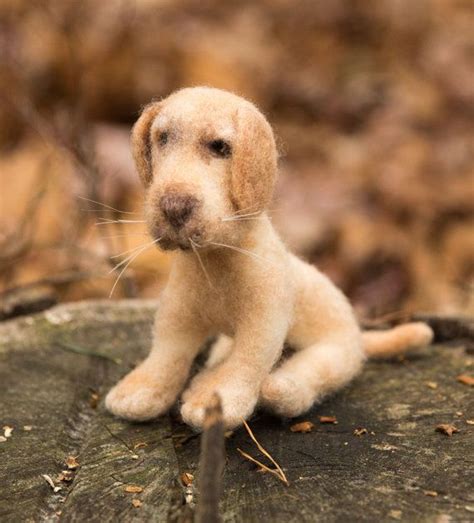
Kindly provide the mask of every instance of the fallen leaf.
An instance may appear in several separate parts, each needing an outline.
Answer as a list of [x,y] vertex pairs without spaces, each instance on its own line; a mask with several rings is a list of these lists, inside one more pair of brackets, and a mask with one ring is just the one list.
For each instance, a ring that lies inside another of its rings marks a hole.
[[144,442],[138,442],[140,443],[136,443],[133,447],[134,450],[141,448],[147,447],[148,445],[148,443]]
[[354,435],[359,437],[363,435],[368,433],[367,429],[365,428],[356,428],[353,432]]
[[58,481],[69,482],[73,480],[74,476],[74,473],[70,470],[64,470],[58,475],[57,480]]
[[138,499],[134,498],[133,500],[132,498],[132,505],[136,508],[138,508],[142,506],[142,501]]
[[194,475],[188,472],[183,472],[180,477],[181,481],[184,486],[188,486],[192,484],[194,480]]
[[3,426],[4,436],[6,438],[12,437],[11,436],[14,429],[13,427],[7,425]]
[[99,394],[94,391],[92,391],[89,398],[89,404],[92,409],[96,409],[100,400],[100,398]]
[[333,424],[337,424],[338,422],[335,416],[319,416],[319,419],[320,423],[326,423]]
[[7,438],[3,436],[0,436],[0,443],[6,442],[7,440]]
[[438,384],[435,382],[431,381],[427,381],[426,384],[429,388],[434,390],[438,388]]
[[69,470],[73,470],[77,469],[80,465],[77,461],[77,457],[75,456],[68,456],[66,460],[66,464]]
[[466,423],[469,425],[474,425],[474,419],[466,419]]
[[143,491],[143,487],[142,487],[135,485],[127,485],[124,489],[125,492],[130,493],[140,493]]
[[460,432],[458,428],[451,424],[441,424],[437,425],[435,430],[444,434],[450,437],[452,436],[452,434]]
[[389,517],[391,517],[393,519],[400,520],[402,515],[402,511],[400,510],[391,510],[389,513]]
[[437,497],[438,496],[438,492],[435,491],[425,490],[422,492],[427,496],[433,497]]
[[459,382],[466,385],[470,386],[474,386],[474,377],[464,374],[462,374],[458,376],[457,375],[456,380]]
[[30,425],[25,425],[24,427],[23,425],[23,430],[25,431],[29,431],[28,432],[32,430],[34,428]]
[[291,432],[306,433],[313,431],[314,425],[312,422],[308,421],[302,421],[304,422],[297,423],[291,426],[290,428]]

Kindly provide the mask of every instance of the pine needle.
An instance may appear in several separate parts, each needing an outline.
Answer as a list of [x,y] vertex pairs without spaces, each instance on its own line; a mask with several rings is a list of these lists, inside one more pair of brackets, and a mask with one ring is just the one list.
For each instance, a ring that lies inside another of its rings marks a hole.
[[111,361],[117,364],[121,364],[121,360],[113,357],[105,353],[91,350],[87,349],[71,343],[62,341],[58,341],[57,343],[62,349],[78,354],[89,356],[97,357]]

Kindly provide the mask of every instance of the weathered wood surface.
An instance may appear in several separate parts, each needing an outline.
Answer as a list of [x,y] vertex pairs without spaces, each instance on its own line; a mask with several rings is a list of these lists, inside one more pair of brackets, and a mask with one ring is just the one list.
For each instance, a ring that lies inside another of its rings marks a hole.
[[[0,427],[13,426],[12,435],[0,444],[0,522],[41,521],[182,521],[192,516],[191,506],[184,506],[183,488],[178,481],[182,471],[197,473],[200,437],[192,433],[174,414],[148,424],[131,424],[113,419],[100,404],[95,408],[91,404],[92,390],[103,396],[110,385],[146,353],[150,339],[150,325],[156,302],[128,301],[111,303],[93,302],[58,306],[43,313],[0,324]],[[257,438],[282,466],[290,482],[289,488],[271,475],[259,472],[236,451],[237,447],[262,460],[243,428],[226,440],[227,463],[223,479],[222,512],[225,522],[270,521],[449,521],[474,521],[474,427],[465,420],[474,418],[473,389],[455,380],[460,373],[473,373],[472,358],[460,343],[448,346],[435,346],[402,362],[369,363],[361,376],[351,386],[304,417],[315,424],[314,432],[303,434],[290,432],[290,423],[259,413],[250,423]],[[69,483],[55,481],[69,456],[76,456],[80,465]],[[449,437],[434,431],[438,423],[454,423],[461,431]],[[70,348],[100,352],[122,362],[73,352]],[[335,415],[339,424],[319,424],[318,415]],[[41,475],[47,474],[62,488],[56,494]],[[127,485],[139,485],[144,491],[136,494],[124,492]],[[352,432],[361,426],[369,432],[358,437]],[[138,509],[132,505],[133,498],[143,502]],[[437,382],[437,389],[429,388],[427,382]]]

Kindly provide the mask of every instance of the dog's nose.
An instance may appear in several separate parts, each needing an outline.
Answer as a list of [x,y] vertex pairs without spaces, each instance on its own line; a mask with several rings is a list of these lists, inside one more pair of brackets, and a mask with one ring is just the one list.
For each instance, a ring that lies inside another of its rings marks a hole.
[[162,196],[160,200],[160,207],[166,219],[174,229],[181,229],[190,218],[197,204],[197,199],[191,195],[171,193]]

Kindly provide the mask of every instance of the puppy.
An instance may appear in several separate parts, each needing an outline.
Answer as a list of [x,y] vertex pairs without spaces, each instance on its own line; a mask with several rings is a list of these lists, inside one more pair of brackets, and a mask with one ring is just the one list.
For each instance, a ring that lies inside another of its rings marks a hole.
[[[181,415],[194,428],[202,428],[205,408],[216,391],[221,397],[226,427],[234,428],[251,415],[258,403],[285,418],[301,415],[328,394],[347,384],[360,370],[366,356],[390,356],[431,342],[433,333],[428,326],[418,323],[407,324],[388,331],[361,333],[349,303],[340,291],[319,271],[288,252],[272,226],[266,212],[271,199],[277,174],[277,151],[271,126],[255,106],[234,94],[213,88],[197,87],[180,90],[164,100],[147,106],[132,130],[132,149],[138,172],[146,189],[145,214],[151,236],[161,248],[175,251],[172,270],[156,316],[153,345],[149,356],[113,388],[106,397],[106,406],[115,415],[132,420],[147,420],[162,415],[173,405],[185,386],[194,359],[208,336],[218,336],[205,369],[196,375],[182,395]],[[280,358],[285,342],[295,351],[283,362]]]

